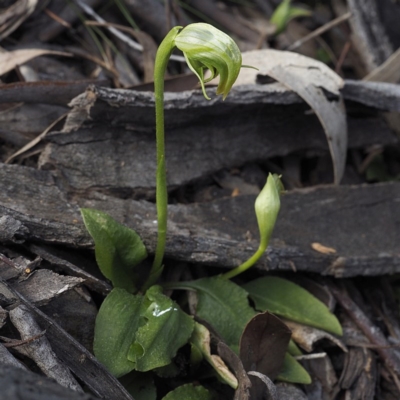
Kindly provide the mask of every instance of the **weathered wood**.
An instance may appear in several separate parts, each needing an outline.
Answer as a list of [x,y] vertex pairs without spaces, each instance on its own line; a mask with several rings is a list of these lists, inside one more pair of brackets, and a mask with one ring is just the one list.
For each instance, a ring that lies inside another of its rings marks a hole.
[[[75,81],[48,81],[26,82],[17,82],[6,84],[0,86],[0,103],[21,103],[19,102],[39,104],[37,103],[56,105],[66,105],[75,97],[84,91],[89,84],[97,83],[106,86],[108,81],[102,81],[101,83],[88,79],[89,80]],[[63,25],[57,24],[63,28]]]
[[72,399],[79,400],[95,400],[99,398],[86,393],[77,393],[69,389],[64,388],[49,378],[9,365],[0,364],[0,386],[2,389],[0,392],[0,400],[17,400],[21,399],[38,400],[68,400]]
[[[72,262],[67,260],[67,259],[71,258],[71,252],[49,246],[30,243],[28,249],[33,253],[39,256],[43,259],[51,263],[52,268],[58,271],[59,270],[68,275],[83,278],[86,286],[91,290],[99,293],[105,297],[112,289],[112,287],[109,283],[94,276],[85,269],[83,269],[83,263],[86,267],[89,263],[87,259]],[[98,276],[102,274],[98,271],[98,267],[94,265]],[[76,259],[77,257],[72,257]]]
[[[171,189],[216,172],[223,168],[235,167],[246,163],[305,150],[328,151],[327,141],[317,117],[306,112],[308,108],[296,95],[277,84],[236,87],[224,102],[217,98],[207,101],[197,91],[166,94],[166,148],[169,185]],[[87,194],[95,190],[121,197],[148,198],[154,194],[156,164],[153,99],[152,94],[92,87],[85,94],[74,100],[75,106],[64,130],[75,130],[69,133],[54,133],[47,136],[48,143],[40,158],[39,164],[42,169],[57,169],[56,175],[69,190]],[[373,117],[367,118],[348,118],[350,148],[360,148],[376,144],[396,143],[397,139],[381,119]]]
[[58,275],[50,270],[45,269],[41,269],[31,273],[28,277],[20,281],[13,283],[13,287],[37,306],[45,305],[54,298],[58,297],[63,293],[74,288],[76,286],[84,281],[83,279],[75,277]]
[[386,33],[378,12],[380,6],[379,1],[373,0],[349,0],[348,5],[352,15],[350,22],[353,30],[353,40],[355,41],[356,47],[362,57],[368,71],[369,72],[384,62],[393,52],[393,47]]
[[381,82],[370,82],[351,80],[347,80],[346,84],[342,90],[343,95],[347,100],[351,100],[379,110],[400,112],[400,85]]
[[123,400],[132,400],[131,397],[117,380],[98,362],[96,358],[66,332],[53,320],[34,306],[6,282],[0,279],[0,290],[7,298],[21,302],[33,316],[41,329],[46,330],[46,336],[53,350],[57,356],[80,380],[84,382],[93,393],[101,398],[112,399],[117,398]]
[[[44,332],[38,324],[29,309],[25,305],[21,304],[12,308],[9,313],[10,320],[19,333],[23,341],[28,341],[15,349],[20,351],[35,362],[35,363],[45,375],[54,379],[61,385],[77,392],[83,393],[83,389],[72,374],[70,370],[60,361],[54,352]],[[34,337],[36,340],[29,340]]]
[[[257,265],[262,270],[300,270],[338,276],[373,275],[400,272],[399,213],[400,183],[393,182],[384,184],[334,187],[330,186],[291,191],[282,198],[282,207],[271,245],[266,254]],[[0,170],[0,179],[3,183],[3,189],[0,193],[0,221],[9,218],[16,223],[2,226],[7,230],[10,225],[10,232],[3,232],[3,237],[52,243],[60,243],[76,247],[92,247],[92,241],[82,225],[78,207],[92,207],[108,212],[119,221],[137,230],[143,239],[150,253],[154,252],[156,239],[156,217],[154,204],[144,201],[125,200],[95,193],[89,198],[72,197],[67,200],[64,194],[57,186],[49,171],[38,171],[24,167],[1,165]],[[254,210],[254,196],[240,196],[207,203],[169,206],[169,226],[167,246],[167,256],[174,259],[224,267],[233,267],[244,261],[256,250],[258,234]],[[310,245],[315,242],[337,249],[335,254],[324,254],[313,250]]]

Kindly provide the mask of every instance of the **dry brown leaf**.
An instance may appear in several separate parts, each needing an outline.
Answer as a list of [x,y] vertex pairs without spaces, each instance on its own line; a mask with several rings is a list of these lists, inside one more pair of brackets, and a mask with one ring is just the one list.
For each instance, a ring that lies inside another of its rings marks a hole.
[[[295,92],[308,103],[318,117],[324,129],[328,142],[333,162],[334,172],[334,182],[338,185],[343,175],[345,166],[347,145],[347,125],[344,104],[340,91],[344,84],[343,80],[333,71],[323,63],[296,53],[268,49],[243,52],[243,65],[248,65],[258,68],[258,70],[243,68],[234,86],[249,84],[256,84],[258,76],[269,76],[276,80]],[[327,91],[335,97],[330,101],[326,96]]]
[[10,71],[19,65],[23,64],[36,57],[44,55],[48,55],[69,56],[67,57],[73,56],[69,53],[49,50],[43,49],[21,49],[19,50],[15,50],[10,52],[6,52],[0,53],[0,76]]
[[246,326],[242,334],[240,341],[240,357],[246,371],[255,370],[273,379],[281,372],[287,347],[291,336],[291,332],[283,322],[278,317],[268,312],[258,314],[251,319]]
[[211,340],[210,333],[206,327],[196,322],[195,327],[191,340],[192,344],[196,346],[201,352],[203,356],[214,369],[221,379],[230,386],[235,389],[238,387],[238,381],[237,379],[228,368],[222,359],[219,355],[211,354],[210,342]]
[[17,157],[31,149],[39,143],[55,125],[59,122],[64,118],[68,116],[68,113],[62,115],[53,122],[39,135],[20,149],[16,152],[11,155],[5,162],[5,165],[9,163]]
[[0,41],[5,38],[20,26],[22,22],[32,14],[35,9],[38,2],[37,0],[17,0],[15,3],[4,9],[0,13]]
[[310,352],[313,350],[315,343],[323,339],[327,339],[332,342],[345,352],[347,352],[347,348],[343,342],[336,337],[329,333],[325,331],[312,327],[300,324],[289,320],[283,319],[284,322],[292,332],[292,339],[304,349],[305,351]]

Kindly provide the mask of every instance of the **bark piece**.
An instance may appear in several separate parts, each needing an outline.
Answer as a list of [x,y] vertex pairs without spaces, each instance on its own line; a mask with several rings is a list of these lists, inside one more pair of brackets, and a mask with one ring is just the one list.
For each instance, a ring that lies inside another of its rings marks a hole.
[[4,308],[0,306],[0,330],[5,324],[5,322],[7,318],[8,314],[8,313]]
[[357,394],[358,398],[372,399],[374,398],[377,375],[377,369],[376,360],[371,350],[364,348],[350,348],[348,354],[345,355],[344,366],[339,382],[340,387],[347,390],[351,393]]
[[[211,174],[223,168],[235,167],[246,163],[305,150],[328,151],[328,146],[320,123],[315,115],[306,115],[307,108],[295,94],[275,85],[244,86],[236,87],[224,102],[215,98],[208,102],[197,92],[170,93],[166,95],[166,151],[168,174],[168,182],[170,189]],[[154,196],[156,151],[154,127],[154,105],[152,95],[148,93],[90,87],[87,92],[73,100],[74,107],[62,133],[53,133],[46,135],[49,143],[39,159],[40,169],[54,169],[69,190],[89,194],[94,190],[120,197],[147,198]],[[364,147],[379,143],[383,145],[398,141],[381,120],[374,118],[348,118],[349,143],[350,148]]]
[[84,282],[84,279],[75,277],[58,275],[50,270],[44,269],[35,271],[22,281],[14,283],[13,287],[37,306],[45,305],[54,298],[58,297],[63,293],[72,289],[83,282]]
[[21,369],[25,371],[28,371],[26,367],[18,360],[12,355],[4,345],[0,343],[0,367],[3,366],[10,366]]
[[[39,367],[47,376],[56,380],[60,385],[71,389],[78,392],[84,392],[80,386],[67,368],[62,364],[53,351],[50,344],[45,336],[43,336],[29,343],[22,345],[24,351]],[[11,321],[18,330],[23,341],[41,333],[42,331],[29,311],[24,305],[20,305],[10,311],[9,313]]]
[[[98,81],[87,79],[89,80],[77,81],[50,81],[28,82],[16,82],[0,86],[0,103],[12,103],[16,102],[33,103],[35,104],[40,103],[55,105],[62,105],[66,106],[73,98],[84,92],[87,86],[94,83],[106,85],[106,81],[100,83]],[[57,24],[63,28],[63,26],[57,23]],[[71,9],[69,6],[65,8]]]
[[278,394],[280,400],[307,400],[307,397],[303,391],[298,387],[292,384],[284,383],[277,383],[276,386]]
[[[266,253],[257,264],[257,268],[273,270],[277,269],[310,271],[340,277],[348,276],[385,274],[400,271],[399,246],[398,200],[400,196],[400,183],[393,182],[383,184],[333,187],[329,186],[291,191],[282,198],[282,206],[271,244]],[[25,229],[17,238],[78,247],[90,247],[94,244],[81,223],[79,207],[95,208],[107,212],[119,221],[135,229],[143,239],[150,253],[154,252],[156,239],[156,216],[154,204],[143,201],[125,200],[94,193],[90,199],[76,198],[67,201],[49,171],[38,171],[23,167],[2,165],[0,169],[0,178],[4,185],[0,195],[0,217],[7,216],[20,222]],[[251,256],[258,247],[258,229],[254,212],[255,196],[240,196],[201,204],[169,205],[169,225],[166,255],[174,259],[224,267],[235,267]],[[336,249],[336,254],[323,254],[313,250],[310,245],[317,240],[322,244]]]
[[347,79],[346,84],[342,90],[343,95],[346,99],[361,103],[370,107],[382,110],[400,112],[400,85],[381,82],[368,82],[348,80]]
[[353,35],[357,50],[359,51],[369,72],[384,62],[393,52],[393,48],[387,35],[383,24],[380,18],[378,10],[380,6],[378,1],[374,0],[349,0],[348,5],[352,15],[350,22],[352,27]]
[[[89,261],[83,259],[76,262],[71,262],[66,259],[70,253],[62,250],[43,245],[31,244],[29,246],[29,250],[36,254],[45,260],[51,263],[56,270],[59,270],[68,275],[83,278],[85,282],[85,286],[92,290],[105,296],[112,290],[112,286],[108,283],[100,279],[78,266],[80,264],[84,263],[89,264]],[[100,275],[97,265],[95,264],[96,272]]]
[[99,398],[86,393],[78,393],[66,388],[62,387],[52,380],[29,371],[25,371],[9,365],[0,364],[0,386],[2,389],[0,392],[0,400],[20,399],[39,400],[68,400],[72,399],[77,400],[95,400]]
[[64,293],[46,305],[39,307],[43,312],[59,324],[62,328],[87,349],[93,353],[93,342],[95,321],[98,309],[92,300],[88,300],[84,298],[75,290],[72,290]]
[[34,317],[41,329],[46,331],[46,336],[58,358],[96,395],[102,398],[110,399],[133,400],[127,392],[117,380],[97,361],[93,355],[67,333],[53,320],[34,306],[5,282],[0,279],[0,292],[6,293],[8,299],[12,300],[17,299],[25,306]]

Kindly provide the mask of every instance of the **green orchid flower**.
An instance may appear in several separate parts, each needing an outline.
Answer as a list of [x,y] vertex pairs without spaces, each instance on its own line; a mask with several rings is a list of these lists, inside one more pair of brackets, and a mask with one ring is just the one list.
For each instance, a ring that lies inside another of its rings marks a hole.
[[[143,292],[156,282],[163,269],[162,263],[166,244],[167,220],[167,200],[168,199],[165,156],[164,105],[164,77],[169,59],[174,49],[178,48],[182,51],[189,67],[199,78],[205,98],[210,100],[205,90],[205,83],[218,76],[220,77],[217,94],[222,94],[225,99],[237,78],[241,67],[242,59],[240,51],[235,42],[227,35],[209,24],[201,23],[194,23],[183,28],[179,26],[172,28],[160,45],[156,55],[154,76],[155,94],[156,118],[157,165],[156,180],[156,200],[158,231],[157,244],[152,267],[148,277],[142,288]],[[208,68],[211,74],[209,78],[205,79],[205,73]]]
[[[242,58],[240,50],[234,40],[224,33],[209,24],[203,23],[196,23],[188,26],[178,33],[174,40],[175,46],[182,51],[189,67],[195,74],[199,78],[205,98],[210,99],[206,93],[204,85],[219,75],[220,79],[216,94],[222,94],[225,99],[237,78],[242,64]],[[204,77],[204,72],[208,69],[212,75],[206,79]]]

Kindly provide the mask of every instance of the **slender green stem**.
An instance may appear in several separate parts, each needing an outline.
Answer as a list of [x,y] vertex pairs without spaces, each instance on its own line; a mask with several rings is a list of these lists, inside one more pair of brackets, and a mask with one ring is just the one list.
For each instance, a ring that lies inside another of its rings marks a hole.
[[221,277],[224,279],[230,279],[242,273],[254,265],[261,257],[264,253],[266,249],[267,246],[261,245],[261,243],[257,251],[246,261],[237,267],[222,275]]
[[174,48],[174,39],[182,27],[174,27],[163,40],[158,49],[155,62],[154,81],[155,104],[156,112],[156,133],[157,155],[156,188],[156,205],[157,211],[158,233],[157,243],[154,261],[149,275],[142,289],[144,291],[154,284],[161,274],[163,268],[162,263],[164,255],[166,242],[167,222],[167,210],[168,198],[165,159],[164,108],[164,77],[169,59]]

